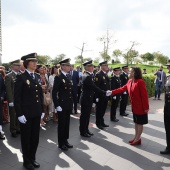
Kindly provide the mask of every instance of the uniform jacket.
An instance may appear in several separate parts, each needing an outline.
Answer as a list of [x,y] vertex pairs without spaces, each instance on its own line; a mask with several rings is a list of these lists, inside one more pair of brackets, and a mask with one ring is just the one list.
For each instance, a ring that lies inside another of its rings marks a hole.
[[5,87],[4,80],[1,74],[0,75],[0,98],[3,97],[4,99],[5,91]]
[[[115,75],[114,74],[111,78],[111,89],[113,90],[117,89],[121,87],[121,83],[120,78]],[[116,94],[118,95],[114,95],[116,96],[120,96],[120,94]]]
[[132,109],[132,112],[139,115],[146,114],[145,110],[149,110],[148,94],[147,93],[145,82],[141,79],[136,79],[132,85],[132,79],[130,79],[127,83],[127,84],[120,88],[112,91],[112,93],[113,95],[124,92],[124,91],[128,90],[129,95]]
[[106,95],[106,92],[103,90],[102,90],[94,84],[94,81],[92,75],[89,74],[91,73],[85,72],[83,75],[82,79],[83,83],[82,88],[81,100],[81,104],[87,105],[91,105],[93,102],[94,94],[95,93],[93,92],[98,93],[102,95]]
[[123,72],[123,73],[120,74],[121,86],[124,86],[128,81],[129,80],[128,75]]
[[161,71],[163,72],[160,71],[158,71],[153,74],[157,76],[158,77],[156,77],[154,82],[155,84],[159,84],[160,82],[160,77],[162,73],[162,86],[164,86],[166,82],[166,76],[165,72]]
[[77,71],[73,70],[72,73],[73,73],[71,77],[71,79],[73,84],[72,88],[73,90],[77,90],[77,86],[79,82],[79,73]]
[[44,112],[43,105],[43,94],[40,82],[40,78],[38,74],[34,73],[35,77],[35,79],[34,81],[26,70],[23,74],[17,76],[14,86],[14,104],[17,116],[19,117],[20,116],[25,115],[26,119],[28,117],[33,117],[42,116],[40,115]]
[[[106,75],[101,69],[100,71],[96,73],[95,78],[95,85],[99,87],[101,89],[105,91],[110,90],[110,80],[108,76],[107,77],[107,73]],[[102,97],[106,98],[108,97],[104,94],[105,95],[101,95],[101,93],[95,93],[95,97],[97,98]]]
[[53,100],[55,107],[55,108],[59,106],[64,110],[65,109],[69,110],[72,109],[73,105],[72,92],[71,87],[72,89],[72,83],[69,78],[68,78],[61,72],[60,74],[55,76],[53,88],[52,94]]
[[16,74],[12,71],[6,75],[5,80],[6,91],[6,95],[8,103],[14,102],[14,83],[16,78]]

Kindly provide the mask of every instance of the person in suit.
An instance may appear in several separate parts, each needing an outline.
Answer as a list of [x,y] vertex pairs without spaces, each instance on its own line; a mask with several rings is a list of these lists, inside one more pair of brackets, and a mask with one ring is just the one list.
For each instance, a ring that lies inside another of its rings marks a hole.
[[3,103],[5,92],[5,87],[4,80],[1,74],[0,75],[0,139],[4,140],[5,138],[4,133],[2,129],[3,119],[3,115],[2,111]]
[[[126,107],[128,102],[128,93],[127,91],[121,94],[120,105],[120,114],[121,116],[125,116],[129,115],[124,111],[126,111]],[[127,65],[123,66],[122,67],[122,73],[120,75],[121,87],[125,85],[128,81],[129,79],[128,77],[129,69]]]
[[[95,93],[96,101],[96,125],[99,129],[103,129],[105,127],[109,127],[109,125],[105,124],[104,119],[105,112],[108,104],[108,97],[106,95],[102,95],[99,93]],[[107,61],[102,61],[104,62],[99,63],[100,69],[101,70],[97,72],[95,76],[95,85],[99,87],[101,89],[105,91],[109,90],[110,88],[110,80],[107,75],[108,67]]]
[[77,88],[77,102],[79,103],[80,102],[80,98],[82,87],[82,76],[83,74],[81,69],[80,66],[77,66],[76,69],[79,75],[79,82]]
[[164,123],[166,135],[166,145],[167,143],[165,150],[160,151],[160,154],[170,154],[170,61],[169,59],[166,65],[168,70],[168,74],[165,85],[165,97],[164,112]]
[[40,82],[40,77],[35,72],[35,70],[37,66],[37,53],[31,53],[20,58],[24,61],[23,64],[26,69],[24,73],[17,76],[14,86],[14,104],[17,116],[20,123],[21,137],[21,143],[23,158],[23,165],[26,169],[30,170],[34,170],[34,168],[39,168],[40,164],[36,161],[36,153],[39,142],[40,123],[40,119],[44,117],[43,98],[43,93],[42,88]]
[[142,75],[143,74],[147,74],[146,69],[144,67]]
[[68,142],[69,136],[70,115],[72,112],[73,105],[72,90],[72,82],[71,82],[69,73],[70,69],[70,59],[68,58],[59,62],[61,66],[61,70],[59,74],[55,76],[52,94],[53,102],[58,114],[58,147],[62,150],[67,151],[69,147],[70,148],[73,148],[73,145],[72,145]]
[[132,145],[140,145],[142,140],[141,141],[141,137],[143,130],[143,125],[148,123],[148,118],[149,104],[147,91],[145,83],[142,79],[142,73],[140,68],[138,67],[132,67],[130,71],[130,78],[127,83],[127,84],[122,87],[119,88],[111,91],[113,96],[117,94],[124,93],[122,92],[128,91],[128,92],[130,99],[133,115],[133,120],[135,124],[135,134],[133,139],[128,142]]
[[90,132],[88,127],[90,119],[90,115],[92,107],[93,102],[94,92],[99,94],[108,96],[110,95],[110,91],[109,90],[107,91],[102,90],[97,86],[94,83],[94,77],[93,73],[94,65],[92,64],[92,60],[91,60],[84,63],[83,64],[85,71],[82,78],[83,84],[82,89],[81,100],[80,98],[81,108],[80,125],[79,129],[80,131],[80,135],[84,137],[90,137],[94,134]]
[[[110,120],[116,122],[120,121],[116,118],[116,112],[120,99],[120,94],[118,94],[111,97],[111,107]],[[119,77],[120,73],[120,67],[115,68],[113,70],[113,74],[111,78],[111,89],[117,89],[121,87],[121,82]]]
[[79,77],[79,73],[75,70],[74,69],[74,65],[71,65],[69,75],[70,73],[70,77],[73,84],[72,87],[73,102],[74,104],[74,114],[77,114],[77,93],[78,89]]
[[164,71],[163,70],[163,66],[160,66],[159,70],[154,73],[155,76],[156,74],[155,82],[154,80],[155,86],[155,96],[154,100],[158,99],[159,100],[160,100],[160,96],[162,91],[162,89],[164,86],[166,82],[166,75]]
[[10,122],[10,128],[11,136],[13,137],[17,137],[17,136],[20,132],[19,122],[16,116],[16,114],[14,106],[14,83],[16,79],[16,77],[19,73],[20,75],[20,60],[16,60],[10,63],[12,64],[11,67],[11,72],[8,73],[5,78],[6,94],[8,104],[9,108]]

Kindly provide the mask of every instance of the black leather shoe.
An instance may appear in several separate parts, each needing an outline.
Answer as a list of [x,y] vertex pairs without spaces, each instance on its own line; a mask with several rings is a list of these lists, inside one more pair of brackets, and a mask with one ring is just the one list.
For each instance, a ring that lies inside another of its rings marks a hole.
[[124,113],[119,115],[123,116],[128,116],[130,114]]
[[65,146],[68,148],[73,148],[73,145],[72,145],[67,142],[69,141],[65,142]]
[[95,135],[94,134],[88,130],[87,133],[88,134],[91,136]]
[[5,139],[4,133],[3,135],[0,131],[0,139],[3,140]]
[[102,127],[109,127],[109,125],[103,124],[102,123]]
[[31,163],[34,167],[35,168],[39,168],[40,166],[40,164],[38,162],[34,161],[31,162]]
[[116,119],[111,119],[111,121],[116,122],[120,121],[119,120],[119,119],[114,118]]
[[81,136],[86,137],[90,137],[92,136],[87,133],[80,133]]
[[24,167],[28,170],[34,170],[34,166],[31,164],[23,164]]
[[14,133],[11,133],[11,136],[15,138],[17,137],[17,133],[16,132],[12,132]]
[[103,130],[104,128],[100,125],[96,125],[99,129]]
[[59,145],[59,148],[64,151],[67,151],[68,150],[67,146],[63,145]]
[[170,150],[166,148],[164,151],[160,151],[160,154],[170,154]]

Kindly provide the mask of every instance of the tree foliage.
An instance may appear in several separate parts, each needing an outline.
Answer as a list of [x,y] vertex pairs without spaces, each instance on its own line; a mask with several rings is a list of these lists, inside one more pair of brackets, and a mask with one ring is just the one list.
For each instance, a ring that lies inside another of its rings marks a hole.
[[145,62],[150,61],[154,61],[154,55],[148,52],[144,54],[141,54],[140,56],[144,63]]
[[114,49],[112,56],[113,56],[115,60],[114,59],[115,63],[120,63],[120,60],[119,59],[122,54],[122,51],[118,49],[116,49],[115,51]]
[[64,54],[60,54],[58,55],[51,61],[53,65],[57,65],[60,61],[64,59],[66,55]]
[[164,65],[166,64],[168,59],[170,59],[168,57],[159,52],[155,52],[153,53],[155,60],[156,58],[156,62],[159,64]]
[[48,65],[46,64],[51,64],[51,60],[52,60],[50,56],[44,55],[38,55],[37,58],[39,64]]

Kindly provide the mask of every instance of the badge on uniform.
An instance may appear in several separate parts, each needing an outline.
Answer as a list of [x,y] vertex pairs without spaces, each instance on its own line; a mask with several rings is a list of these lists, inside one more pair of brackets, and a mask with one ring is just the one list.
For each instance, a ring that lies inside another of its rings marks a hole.
[[98,78],[94,79],[97,81],[98,81]]
[[65,80],[63,78],[63,83],[65,83]]
[[28,80],[26,80],[26,82],[29,86],[30,85],[30,81]]
[[124,78],[127,79],[127,77]]
[[104,79],[105,79],[104,75],[103,78]]

